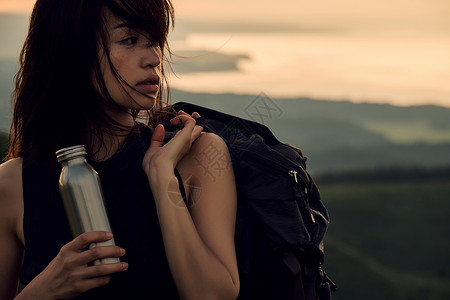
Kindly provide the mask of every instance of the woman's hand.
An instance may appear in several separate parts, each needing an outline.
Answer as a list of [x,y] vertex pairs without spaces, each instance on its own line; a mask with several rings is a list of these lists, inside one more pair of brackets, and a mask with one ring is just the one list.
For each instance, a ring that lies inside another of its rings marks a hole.
[[183,125],[183,127],[167,144],[163,146],[165,134],[164,126],[160,124],[155,128],[150,145],[143,159],[143,168],[147,175],[149,176],[152,169],[162,168],[163,169],[172,171],[180,160],[188,153],[194,141],[199,137],[203,130],[202,126],[196,125],[195,119],[201,116],[195,112],[191,116],[183,111],[180,111],[177,116],[171,119],[170,122],[175,125]]
[[97,259],[112,257],[120,257],[125,254],[125,250],[115,246],[100,246],[87,250],[83,251],[91,243],[106,241],[112,239],[112,234],[102,231],[96,231],[82,234],[61,248],[60,252],[38,276],[26,286],[17,299],[70,299],[91,289],[105,285],[110,281],[110,274],[124,271],[128,268],[128,264],[123,262],[92,266],[87,265]]

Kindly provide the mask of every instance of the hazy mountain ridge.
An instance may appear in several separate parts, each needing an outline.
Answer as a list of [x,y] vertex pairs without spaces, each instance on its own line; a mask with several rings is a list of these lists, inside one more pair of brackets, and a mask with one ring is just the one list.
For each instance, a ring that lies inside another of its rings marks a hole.
[[[437,129],[450,129],[450,109],[442,106],[428,105],[403,107],[395,106],[389,104],[357,103],[349,102],[344,99],[341,101],[332,101],[324,99],[313,99],[304,97],[292,98],[278,98],[270,99],[270,95],[264,95],[271,100],[276,100],[281,112],[280,117],[272,117],[272,119],[279,118],[292,118],[297,119],[303,117],[312,117],[317,116],[335,119],[351,120],[358,123],[371,121],[399,123],[415,120],[429,122]],[[217,94],[201,93],[192,93],[174,90],[172,102],[183,101],[184,98],[193,103],[205,104],[207,103],[211,106],[217,107],[221,110],[233,111],[241,115],[244,113],[244,108],[249,105],[258,95]],[[223,100],[229,101],[224,105]],[[230,103],[233,99],[234,103]]]
[[[268,126],[281,141],[300,147],[308,158],[308,170],[314,174],[393,166],[405,167],[409,166],[430,167],[437,167],[450,164],[450,109],[437,106],[398,107],[386,104],[371,104],[365,103],[357,104],[346,101],[339,102],[304,98],[292,99],[271,99],[266,95],[250,95],[191,93],[173,89],[172,94],[172,104],[179,101],[190,102],[248,119],[252,119]],[[13,87],[13,77],[17,67],[16,61],[2,60],[0,64],[0,132],[7,133],[10,125],[10,100]]]
[[239,67],[238,65],[241,60],[247,60],[251,58],[245,54],[226,54],[218,51],[196,50],[185,50],[183,51],[176,51],[175,55],[172,59],[171,67],[176,74],[196,72],[209,72],[232,71],[239,71]]
[[[445,137],[438,142],[429,142],[427,130],[415,136],[407,144],[402,140],[396,141],[388,134],[389,126],[384,127],[385,132],[372,130],[366,124],[396,124],[406,131],[414,124],[418,127],[422,126],[439,133],[449,131],[450,109],[436,106],[398,107],[386,104],[357,104],[346,101],[338,102],[323,100],[315,100],[306,98],[290,99],[270,99],[263,95],[249,95],[190,93],[174,90],[171,102],[183,101],[201,105],[248,119],[253,119],[267,125],[280,140],[301,147],[308,159],[308,169],[314,173],[321,173],[391,166],[403,166],[438,167],[444,165],[450,165],[450,137]],[[253,118],[251,110],[256,107],[265,108],[261,98],[279,111],[262,118]]]

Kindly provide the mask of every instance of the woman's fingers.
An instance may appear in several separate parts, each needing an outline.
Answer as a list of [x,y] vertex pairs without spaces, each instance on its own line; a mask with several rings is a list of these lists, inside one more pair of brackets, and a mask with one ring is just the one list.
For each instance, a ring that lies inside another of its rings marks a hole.
[[196,119],[200,117],[200,115],[196,112],[193,113],[192,116],[181,110],[180,110],[177,115],[177,116],[171,119],[170,122],[174,125],[179,125],[183,123],[182,117],[184,116]]
[[[86,265],[98,259],[113,257],[122,257],[125,253],[125,249],[115,246],[97,246],[87,250],[83,250],[93,243],[106,241],[111,239],[112,235],[110,232],[98,231],[93,232],[87,232],[82,234],[61,248],[60,253],[66,257],[66,265],[70,267],[74,267],[82,265]],[[78,255],[70,255],[75,252]]]
[[192,136],[192,141],[196,140],[202,133],[203,131],[203,127],[199,125],[196,125],[193,131]]
[[91,278],[102,277],[115,273],[126,271],[128,267],[128,264],[123,262],[118,262],[118,263],[89,266],[86,268],[82,270],[82,274],[79,275],[83,277],[86,278]]
[[164,142],[165,132],[164,126],[162,124],[158,124],[155,129],[152,136],[151,141],[150,147],[160,147],[162,146]]
[[182,129],[176,133],[176,136],[183,135],[188,142],[192,143],[200,134],[203,130],[203,127],[200,126],[196,124],[196,120],[195,119],[200,117],[200,115],[196,112],[193,113],[192,116],[188,114],[183,111],[180,111],[177,117],[171,119],[171,123],[175,125],[183,125]]
[[113,237],[112,233],[104,231],[92,231],[94,232],[89,232],[83,233],[64,246],[61,250],[64,251],[66,250],[71,251],[79,251],[84,249],[90,244],[94,242],[101,242],[111,240]]
[[179,116],[180,121],[182,122],[183,128],[189,129],[193,129],[193,128],[196,124],[196,122],[194,118],[191,117],[193,116],[183,114]]
[[183,125],[183,129],[178,132],[177,131],[177,136],[179,135],[183,135],[184,137],[184,141],[188,143],[189,143],[189,148],[195,140],[197,138],[198,138],[203,130],[203,126],[197,125],[195,119],[188,115],[181,115],[180,119]]
[[195,119],[191,116],[184,113],[185,114],[181,113],[175,117],[170,120],[173,125],[184,125],[187,121],[191,120],[195,122]]
[[203,130],[202,126],[196,125],[196,118],[200,117],[198,113],[194,113],[192,116],[182,111],[181,110],[175,118],[171,119],[171,123],[175,125],[182,125],[182,129],[178,131],[172,139],[168,143],[163,146],[165,133],[164,127],[160,124],[155,128],[150,145],[143,159],[143,168],[145,173],[150,174],[152,167],[159,165],[175,166],[189,150],[192,144],[200,135]]
[[87,264],[98,259],[114,257],[121,257],[125,255],[126,250],[117,246],[98,246],[85,251],[84,251],[77,256],[73,263],[78,265],[82,265]]
[[185,115],[186,113],[184,111],[180,110],[177,114],[178,115],[174,117],[169,121],[174,125],[178,125],[182,124],[182,122],[180,118],[181,115]]

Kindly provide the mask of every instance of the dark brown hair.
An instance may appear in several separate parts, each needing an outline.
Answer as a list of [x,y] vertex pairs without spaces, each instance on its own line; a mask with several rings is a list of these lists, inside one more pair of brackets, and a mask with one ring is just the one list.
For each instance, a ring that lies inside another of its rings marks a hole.
[[[13,121],[11,126],[8,158],[21,157],[25,156],[31,161],[52,156],[56,150],[73,145],[84,144],[92,151],[94,136],[101,141],[103,133],[111,133],[124,132],[123,127],[108,116],[102,109],[102,104],[116,105],[107,91],[101,72],[98,54],[100,46],[107,50],[107,38],[103,11],[107,9],[130,26],[148,33],[153,40],[158,43],[166,60],[164,53],[171,53],[167,43],[168,32],[174,21],[174,10],[170,0],[38,0],[33,9],[27,37],[20,55],[20,68],[16,78],[14,101]],[[162,91],[152,111],[148,112],[150,124],[158,123],[158,113],[164,105]],[[166,88],[167,97],[169,92],[163,66],[163,77],[161,91]],[[94,77],[100,85],[100,93],[94,82]],[[139,112],[133,110],[132,115],[137,118]]]

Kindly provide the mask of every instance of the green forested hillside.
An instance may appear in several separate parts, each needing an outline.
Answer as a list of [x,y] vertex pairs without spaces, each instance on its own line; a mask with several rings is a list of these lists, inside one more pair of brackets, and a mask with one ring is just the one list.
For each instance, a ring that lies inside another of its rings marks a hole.
[[438,176],[434,179],[415,179],[403,180],[399,178],[387,181],[379,180],[347,180],[343,176],[334,176],[334,180],[318,181],[323,200],[329,211],[331,218],[331,223],[325,239],[326,260],[324,266],[329,275],[340,286],[332,299],[358,300],[363,299],[421,299],[450,299],[450,222],[448,218],[450,211],[450,176]]

